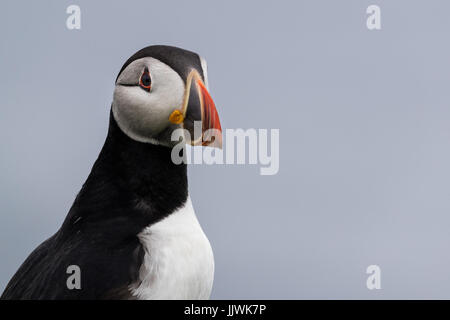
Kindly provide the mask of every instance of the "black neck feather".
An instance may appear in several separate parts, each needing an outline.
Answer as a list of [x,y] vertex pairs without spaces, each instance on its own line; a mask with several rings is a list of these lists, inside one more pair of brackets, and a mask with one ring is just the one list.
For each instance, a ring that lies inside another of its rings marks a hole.
[[185,203],[188,195],[187,168],[185,164],[175,165],[171,159],[171,148],[163,146],[138,142],[130,138],[121,131],[111,112],[108,136],[99,156],[95,163],[89,176],[78,195],[68,215],[61,231],[76,231],[80,228],[105,235],[105,233],[120,239],[120,235],[125,236],[134,236],[147,226],[158,221],[167,216]]

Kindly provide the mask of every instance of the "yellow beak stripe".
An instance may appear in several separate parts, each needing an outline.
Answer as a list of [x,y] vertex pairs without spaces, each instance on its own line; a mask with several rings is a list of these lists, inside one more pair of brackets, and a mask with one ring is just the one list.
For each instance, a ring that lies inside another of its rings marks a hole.
[[184,117],[181,111],[177,109],[173,111],[169,117],[169,121],[174,124],[179,124],[183,122],[184,121]]

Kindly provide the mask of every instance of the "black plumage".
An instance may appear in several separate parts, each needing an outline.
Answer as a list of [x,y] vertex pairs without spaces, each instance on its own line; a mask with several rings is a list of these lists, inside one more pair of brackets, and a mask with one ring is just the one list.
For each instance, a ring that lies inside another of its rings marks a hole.
[[[139,281],[138,275],[144,256],[144,250],[138,238],[138,234],[147,227],[169,215],[186,202],[188,195],[187,170],[186,164],[175,165],[171,159],[171,148],[159,145],[135,141],[121,131],[111,111],[108,135],[104,145],[87,179],[75,200],[60,229],[52,236],[33,251],[11,279],[0,299],[117,299],[132,298],[128,289],[129,285]],[[199,56],[192,52],[170,46],[150,46],[139,51],[126,61],[118,75],[133,61],[145,57],[153,57],[169,65],[185,82],[189,68],[193,67],[203,74]],[[66,281],[69,276],[66,272],[69,265],[78,265],[81,270],[81,290],[69,290]]]
[[[138,272],[143,258],[143,250],[137,236],[144,228],[163,218],[185,203],[188,195],[187,184],[187,169],[185,164],[175,165],[170,159],[171,148],[138,142],[131,139],[122,132],[111,115],[108,136],[100,154],[59,231],[32,252],[8,284],[1,298],[6,299],[100,299],[129,298],[128,285],[137,281]],[[69,265],[78,265],[82,271],[81,290],[68,290],[66,283],[67,275],[66,270]]]
[[125,62],[118,74],[116,80],[127,66],[134,61],[146,57],[153,57],[168,65],[180,75],[182,79],[186,80],[188,74],[191,68],[195,69],[204,77],[203,71],[201,65],[201,61],[198,55],[193,52],[172,46],[158,45],[146,47],[138,51]]
[[[137,236],[142,230],[169,215],[186,202],[188,195],[187,170],[186,164],[175,165],[171,159],[171,148],[159,145],[138,142],[128,137],[118,126],[111,111],[108,135],[100,154],[61,227],[54,235],[44,242],[31,253],[10,281],[0,299],[123,299],[132,298],[127,287],[139,280],[138,273],[144,257],[144,250]],[[126,61],[118,75],[133,61],[146,57],[153,57],[169,65],[185,81],[190,68],[194,67],[203,75],[200,58],[196,53],[169,46],[150,46],[139,51]],[[65,282],[69,276],[66,271],[70,265],[78,265],[81,270],[81,289],[70,290]]]

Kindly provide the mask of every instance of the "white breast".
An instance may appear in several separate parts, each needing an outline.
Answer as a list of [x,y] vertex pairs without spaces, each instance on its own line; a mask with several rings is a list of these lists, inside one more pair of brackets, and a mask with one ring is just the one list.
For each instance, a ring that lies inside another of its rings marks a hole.
[[144,300],[151,299],[208,299],[212,288],[214,272],[214,263],[213,254],[210,244],[197,219],[191,203],[189,196],[184,207],[173,213],[159,222],[148,227],[138,235],[145,251],[144,261],[140,269],[140,281],[130,287],[131,293],[138,299]]

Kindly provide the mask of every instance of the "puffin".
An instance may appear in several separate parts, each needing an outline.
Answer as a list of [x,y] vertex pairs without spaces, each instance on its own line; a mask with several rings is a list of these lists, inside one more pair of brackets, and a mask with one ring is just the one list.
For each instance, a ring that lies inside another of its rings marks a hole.
[[[222,131],[216,107],[209,93],[206,61],[196,53],[172,46],[152,45],[139,50],[126,61],[117,75],[110,112],[107,136],[99,155],[60,228],[56,233],[37,247],[26,259],[6,286],[0,299],[54,300],[74,299],[91,300],[103,299],[124,300],[183,299],[209,299],[214,279],[214,260],[212,248],[197,219],[188,190],[187,167],[186,161],[174,161],[172,152],[178,144],[221,148]],[[70,285],[73,270],[77,272],[78,285]],[[174,142],[173,135],[178,130],[182,130],[183,136]],[[181,148],[180,154],[184,157],[185,149]]]

